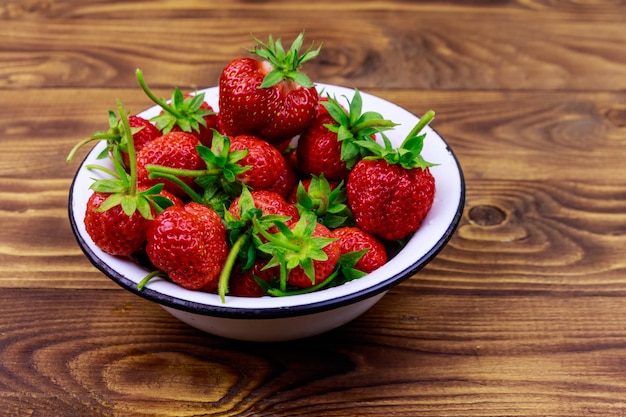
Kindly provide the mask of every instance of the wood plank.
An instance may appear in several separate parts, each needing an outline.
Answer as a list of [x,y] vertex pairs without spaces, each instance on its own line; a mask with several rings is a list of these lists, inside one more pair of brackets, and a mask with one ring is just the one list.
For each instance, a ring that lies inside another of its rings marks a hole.
[[331,333],[306,340],[277,344],[239,343],[205,335],[177,321],[155,305],[122,291],[64,290],[6,290],[1,293],[0,313],[6,319],[0,322],[0,411],[8,415],[40,415],[52,410],[67,415],[138,415],[189,416],[207,413],[293,415],[435,415],[468,416],[498,415],[525,416],[616,415],[626,407],[622,395],[626,388],[621,369],[625,352],[624,304],[615,296],[555,297],[548,294],[500,296],[475,294],[429,293],[398,287],[361,318]]
[[[276,6],[267,5],[251,12],[243,2],[230,7],[215,3],[199,6],[195,3],[155,2],[146,11],[144,3],[94,3],[67,2],[50,10],[34,8],[32,12],[18,7],[10,19],[4,21],[0,41],[6,47],[0,54],[0,88],[101,86],[128,87],[135,85],[134,68],[143,68],[153,85],[205,86],[215,84],[223,67],[234,57],[246,54],[245,49],[253,46],[249,33],[265,38],[270,32],[289,40],[305,28],[308,39],[324,43],[321,57],[306,65],[306,71],[319,82],[353,86],[422,89],[557,90],[624,89],[626,84],[622,68],[626,61],[626,33],[623,29],[624,6],[610,5],[589,6],[568,4],[559,8],[551,2],[487,3],[479,7],[468,7],[464,2],[418,5],[407,1],[385,4],[374,2],[364,7],[362,3],[336,4],[308,2],[283,8],[279,13],[285,24],[278,30],[272,17],[278,13]],[[185,24],[170,25],[174,17]]]

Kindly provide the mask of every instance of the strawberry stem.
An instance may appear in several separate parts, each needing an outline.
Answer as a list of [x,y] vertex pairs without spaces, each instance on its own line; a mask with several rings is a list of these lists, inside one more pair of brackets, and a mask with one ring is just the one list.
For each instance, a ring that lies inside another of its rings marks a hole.
[[202,170],[192,170],[176,168],[158,165],[148,164],[145,169],[151,174],[166,174],[178,176],[192,177],[209,176],[213,176],[218,175],[223,171],[218,168]]
[[158,276],[163,276],[163,272],[159,270],[155,270],[144,277],[137,285],[137,290],[142,291],[149,282],[150,281],[154,278]]
[[432,110],[427,111],[409,133],[406,138],[405,141],[409,139],[418,135],[422,129],[426,127],[433,119],[436,113]]
[[367,120],[355,125],[349,129],[353,132],[358,132],[364,130],[368,128],[392,128],[398,125],[391,120],[381,119],[374,120]]
[[85,168],[91,171],[100,171],[113,177],[114,177],[118,174],[116,172],[103,166],[95,164],[90,164],[85,166]]
[[100,140],[110,140],[108,139],[114,140],[118,138],[118,136],[114,134],[105,133],[101,134],[96,134],[93,136],[82,140],[74,146],[68,155],[66,159],[67,163],[71,162],[77,151],[83,146],[90,142]]
[[228,285],[231,274],[236,260],[242,247],[246,244],[249,238],[248,234],[242,234],[235,242],[231,247],[219,277],[218,286],[218,293],[220,297],[222,303],[225,303],[225,296],[228,290]]
[[179,187],[195,202],[201,204],[205,203],[200,195],[198,194],[190,187],[183,181],[176,176],[165,173],[154,172],[149,174],[149,179],[154,179],[159,178],[168,180],[175,184]]
[[137,192],[137,174],[136,155],[133,136],[128,119],[128,114],[126,114],[122,104],[119,99],[117,101],[118,112],[123,126],[123,133],[127,139],[127,151],[129,159],[129,175],[130,173],[129,195],[136,196]]
[[154,103],[158,105],[164,110],[178,118],[184,117],[179,113],[163,99],[158,97],[150,90],[145,81],[143,75],[142,71],[140,69],[136,69],[136,77],[142,89],[146,94]]

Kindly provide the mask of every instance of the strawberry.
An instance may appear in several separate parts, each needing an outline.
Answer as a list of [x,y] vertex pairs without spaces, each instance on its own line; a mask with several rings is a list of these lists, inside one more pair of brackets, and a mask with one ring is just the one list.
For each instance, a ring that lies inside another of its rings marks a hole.
[[[88,200],[86,208],[84,224],[87,232],[96,245],[106,253],[117,256],[128,256],[140,251],[147,238],[147,231],[153,219],[157,214],[157,210],[151,208],[149,215],[136,210],[129,215],[123,208],[121,204],[110,206],[109,197],[115,199],[116,194],[94,191]],[[146,199],[153,199],[158,195],[167,199],[175,206],[182,206],[182,201],[173,195],[163,190],[158,193],[156,188],[148,189],[143,187],[144,194],[138,194],[137,197]]]
[[273,276],[272,270],[263,270],[264,262],[255,262],[250,269],[244,270],[239,264],[232,273],[229,280],[228,291],[230,295],[242,297],[260,297],[266,294],[265,288],[260,285],[257,279],[259,279],[269,284]]
[[[223,301],[231,285],[241,285],[241,280],[248,281],[253,278],[248,272],[257,262],[257,253],[255,245],[264,238],[257,235],[257,229],[277,231],[275,223],[280,221],[284,224],[289,224],[296,221],[299,216],[297,209],[292,205],[288,204],[279,194],[268,191],[251,191],[244,186],[241,193],[224,213],[224,219],[227,225],[229,240],[231,248],[227,261],[219,280],[218,292]],[[231,284],[232,274],[240,276],[236,280],[236,284]],[[249,287],[251,283],[243,285]]]
[[[139,116],[134,115],[128,118],[131,129],[136,129],[136,133],[133,134],[133,141],[136,153],[141,151],[146,144],[159,137],[162,135],[161,131],[148,120]],[[124,141],[120,146],[125,165],[128,167],[130,164],[127,145]]]
[[384,118],[376,112],[362,112],[362,99],[359,91],[355,90],[353,98],[349,102],[349,111],[345,110],[336,99],[328,97],[319,103],[326,111],[319,111],[317,116],[310,125],[300,136],[298,140],[298,166],[304,175],[323,175],[330,180],[347,180],[349,172],[354,165],[364,154],[367,150],[358,145],[359,141],[372,140],[373,134],[392,128],[396,124]]
[[275,223],[279,230],[277,233],[270,233],[255,222],[256,231],[268,241],[258,246],[258,250],[271,256],[264,269],[275,268],[275,274],[279,279],[279,291],[286,292],[288,287],[308,288],[320,285],[332,276],[341,254],[340,248],[330,230],[318,222],[312,213],[307,212],[303,214],[297,222],[293,222],[288,226],[283,223]]
[[154,266],[166,274],[174,282],[187,289],[213,291],[217,288],[218,280],[229,250],[226,235],[226,230],[221,218],[212,208],[192,202],[182,207],[169,207],[158,216],[149,227],[147,235],[146,253]]
[[[185,196],[186,194],[182,188],[174,182],[167,179],[151,179],[149,169],[153,166],[160,166],[172,169],[200,170],[206,168],[205,164],[198,154],[196,148],[199,143],[198,138],[190,133],[180,132],[169,132],[154,140],[147,144],[137,155],[137,170],[138,180],[140,184],[151,185],[162,183],[165,185],[165,189],[178,196]],[[189,187],[194,187],[194,177],[182,177],[179,179]]]
[[420,155],[425,134],[418,135],[421,129],[427,125],[435,114],[431,110],[417,124],[398,149],[393,149],[389,141],[385,136],[385,146],[369,141],[360,141],[360,145],[367,147],[375,156],[366,157],[357,163],[351,172],[347,184],[347,194],[349,205],[354,215],[356,225],[365,231],[386,240],[402,240],[418,229],[432,206],[435,193],[435,181],[429,169],[433,164],[426,161]]
[[341,227],[332,231],[334,237],[338,238],[338,244],[340,247],[342,255],[353,252],[366,251],[354,266],[355,269],[368,273],[372,272],[383,265],[387,262],[387,254],[384,244],[373,236],[356,227]]
[[237,163],[243,166],[251,166],[248,170],[237,175],[237,180],[255,190],[263,190],[268,188],[274,184],[286,170],[286,163],[283,156],[279,150],[267,142],[255,136],[249,135],[241,135],[231,138],[230,151],[247,150],[247,154],[240,160]]
[[204,93],[193,94],[183,94],[180,89],[175,88],[169,101],[170,102],[158,97],[150,90],[145,81],[141,70],[137,69],[136,74],[137,79],[141,87],[148,97],[155,103],[162,108],[162,112],[150,120],[155,123],[157,128],[164,134],[174,131],[180,131],[195,134],[203,145],[210,146],[213,134],[212,130],[218,128],[218,118],[212,107],[204,100]]
[[[178,199],[169,194],[162,191],[163,186],[159,184],[151,188],[138,186],[137,179],[134,148],[131,129],[128,117],[118,101],[118,109],[120,116],[122,141],[127,141],[130,164],[128,173],[118,158],[111,158],[115,171],[99,166],[92,166],[91,169],[98,169],[113,176],[113,178],[97,180],[91,186],[93,193],[88,200],[86,207],[84,223],[87,232],[98,247],[108,254],[119,256],[127,256],[139,251],[146,239],[146,232],[154,216],[168,206],[174,204],[182,204]],[[114,152],[119,156],[119,149]]]
[[222,71],[219,81],[219,126],[225,134],[232,137],[244,134],[251,134],[260,137],[274,145],[284,142],[301,133],[310,123],[317,111],[319,95],[310,79],[299,70],[303,64],[318,55],[320,48],[314,50],[310,48],[300,55],[304,35],[302,32],[294,41],[288,51],[284,50],[280,39],[274,41],[270,35],[268,45],[256,39],[258,45],[251,52],[261,59],[247,58],[238,58],[230,62]]
[[[297,209],[294,205],[288,203],[280,194],[271,191],[263,190],[258,191],[251,191],[250,193],[254,206],[259,209],[263,215],[273,214],[274,215],[285,216],[295,221],[299,219],[300,216]],[[240,203],[242,197],[237,197],[233,202],[228,209],[229,213],[234,217],[240,219],[241,211],[246,209],[245,205]]]

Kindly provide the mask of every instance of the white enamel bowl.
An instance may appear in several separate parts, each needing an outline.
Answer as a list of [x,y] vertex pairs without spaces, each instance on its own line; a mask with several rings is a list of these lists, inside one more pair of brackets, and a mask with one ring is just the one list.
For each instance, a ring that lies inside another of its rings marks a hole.
[[[96,145],[81,164],[71,186],[69,196],[69,219],[78,243],[92,264],[120,286],[146,299],[159,304],[172,315],[191,326],[214,335],[248,341],[281,341],[302,338],[322,333],[343,325],[360,316],[384,296],[389,289],[412,276],[436,256],[452,236],[461,218],[465,197],[465,184],[459,163],[447,143],[430,127],[425,128],[426,136],[423,154],[426,160],[440,164],[430,169],[436,180],[436,194],[433,206],[421,227],[410,239],[404,248],[384,266],[362,278],[343,285],[309,294],[284,297],[247,298],[227,296],[224,304],[216,294],[190,291],[163,279],[154,279],[141,291],[137,291],[137,285],[149,271],[127,259],[108,255],[97,248],[86,233],[83,222],[85,209],[94,175],[99,174],[85,168],[87,164],[103,163],[95,158],[103,149],[104,143]],[[416,116],[398,106],[380,98],[361,92],[364,111],[376,111],[400,125],[387,135],[394,144],[398,146],[418,120]],[[318,85],[319,89],[338,98],[344,97],[352,98],[355,90],[329,85]],[[206,100],[217,110],[218,88],[214,87],[203,90]],[[149,118],[158,113],[159,109],[152,107],[139,115]]]

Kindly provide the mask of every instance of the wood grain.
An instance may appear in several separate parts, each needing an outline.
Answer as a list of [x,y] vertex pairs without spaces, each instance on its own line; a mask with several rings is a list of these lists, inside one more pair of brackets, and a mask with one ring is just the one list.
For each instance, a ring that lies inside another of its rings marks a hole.
[[[554,90],[625,89],[626,82],[623,76],[625,34],[623,27],[624,6],[609,2],[597,6],[567,3],[562,7],[546,2],[487,2],[474,8],[463,2],[430,3],[394,2],[323,3],[286,2],[280,5],[268,3],[253,9],[244,1],[226,7],[222,2],[164,2],[146,5],[100,2],[56,2],[52,4],[33,2],[30,7],[9,2],[0,13],[5,16],[0,42],[8,46],[0,61],[0,86],[7,88],[34,87],[127,87],[135,85],[134,68],[141,67],[155,86],[175,85],[193,87],[214,85],[226,63],[253,46],[250,32],[261,38],[278,31],[287,41],[304,29],[308,39],[325,44],[320,58],[306,67],[315,80],[347,86],[424,89],[531,89]],[[141,30],[135,25],[133,19],[141,19]],[[276,20],[276,7],[280,7],[280,19]]]
[[[0,2],[0,410],[2,416],[209,416],[521,416],[540,417],[624,416],[626,412],[626,280],[626,168],[622,160],[626,146],[626,5],[619,1],[354,1],[230,1],[161,0],[145,2],[7,0]],[[395,288],[362,317],[328,334],[294,342],[262,344],[236,342],[204,334],[178,321],[154,304],[128,293],[97,271],[78,248],[66,217],[68,192],[75,170],[88,149],[81,150],[72,164],[64,161],[76,141],[107,127],[107,113],[119,98],[132,113],[151,106],[133,76],[139,66],[158,95],[166,97],[174,86],[187,90],[213,86],[226,63],[252,46],[251,33],[264,40],[270,32],[288,42],[304,29],[308,40],[324,44],[319,57],[304,68],[315,81],[354,87],[390,100],[418,115],[432,107],[437,114],[432,126],[444,137],[460,161],[466,181],[466,206],[459,228],[446,247],[430,264]]]
[[[233,342],[205,335],[177,322],[158,307],[129,294],[99,290],[11,290],[2,292],[8,320],[1,325],[0,411],[8,415],[41,415],[53,409],[65,415],[138,415],[188,416],[217,414],[234,415],[424,415],[481,416],[486,408],[492,415],[563,416],[619,413],[624,405],[619,398],[626,387],[624,379],[612,370],[622,368],[625,338],[623,320],[614,312],[624,310],[620,299],[612,296],[566,297],[547,295],[482,295],[478,293],[431,292],[399,286],[369,312],[346,327],[312,339],[278,344],[260,344]],[[26,308],[23,300],[30,300],[38,309]],[[26,328],[19,325],[22,321],[32,323]],[[61,317],[58,304],[64,305]]]

